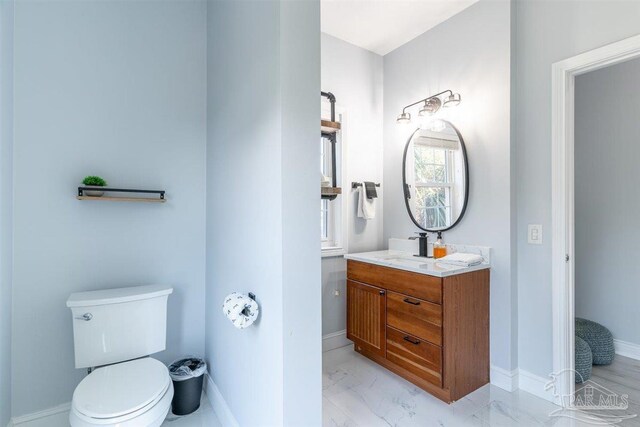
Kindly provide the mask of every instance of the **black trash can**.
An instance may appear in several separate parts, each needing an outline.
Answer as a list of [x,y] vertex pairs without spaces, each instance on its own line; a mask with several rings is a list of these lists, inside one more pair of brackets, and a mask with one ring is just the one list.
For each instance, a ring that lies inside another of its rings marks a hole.
[[201,394],[203,386],[204,373],[206,372],[206,364],[204,360],[196,357],[188,357],[173,362],[169,367],[169,371],[174,387],[174,394],[172,402],[172,412],[176,415],[186,415],[190,414],[198,409],[200,405]]

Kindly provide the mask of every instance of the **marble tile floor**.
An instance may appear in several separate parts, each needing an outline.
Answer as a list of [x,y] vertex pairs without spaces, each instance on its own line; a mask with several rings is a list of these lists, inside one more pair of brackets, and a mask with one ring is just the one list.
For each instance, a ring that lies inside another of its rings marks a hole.
[[201,405],[199,409],[193,413],[185,416],[178,416],[171,414],[169,414],[162,425],[162,427],[222,427],[222,425],[218,419],[210,403],[204,394],[203,395],[201,401]]
[[[640,427],[640,385],[640,361],[619,355],[616,355],[611,365],[593,366],[590,381],[595,387],[591,399],[596,402],[600,401],[600,395],[604,395],[602,399],[607,399],[607,394],[611,392],[617,395],[626,395],[628,401],[626,410],[609,410],[599,411],[605,414],[613,417],[626,416],[617,424],[621,427]],[[582,384],[576,384],[576,397],[581,396],[584,402],[584,396],[587,388]],[[601,390],[598,390],[599,386],[605,387]]]
[[[190,415],[179,417],[172,414],[168,415],[161,427],[222,427],[208,400],[203,394],[200,408]],[[69,427],[69,413],[67,411],[48,417],[33,421],[28,423],[29,427]]]
[[458,401],[448,405],[354,351],[351,345],[323,353],[323,426],[360,427],[418,426],[422,427],[441,426],[497,426],[534,426],[581,427],[594,425],[585,422],[564,417],[550,417],[549,414],[560,408],[547,401],[520,390],[513,392],[508,392],[491,385],[487,385]]

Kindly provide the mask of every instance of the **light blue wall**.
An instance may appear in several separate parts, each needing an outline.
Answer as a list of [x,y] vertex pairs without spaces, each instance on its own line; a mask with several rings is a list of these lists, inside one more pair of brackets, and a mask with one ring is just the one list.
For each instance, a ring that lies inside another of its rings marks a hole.
[[11,344],[12,260],[12,159],[13,137],[13,0],[0,2],[0,368],[0,425],[4,426],[8,423],[11,413]]
[[513,280],[515,261],[512,251],[512,198],[511,179],[512,157],[510,111],[510,30],[510,3],[482,0],[392,52],[384,56],[384,176],[385,180],[384,239],[392,237],[406,238],[418,231],[407,214],[402,192],[402,155],[407,139],[415,128],[396,125],[395,119],[405,105],[448,88],[460,93],[463,101],[457,109],[442,111],[459,129],[464,139],[468,153],[470,176],[470,193],[467,212],[457,227],[443,234],[445,242],[490,246],[492,250],[490,325],[491,339],[491,363],[508,370],[517,367],[516,336],[516,308],[514,304],[516,286]]
[[[341,256],[329,257],[322,259],[321,275],[322,291],[322,336],[346,330],[346,260]],[[336,290],[340,293],[337,297],[335,294]]]
[[[206,312],[206,356],[214,380],[239,424],[245,426],[314,425],[321,424],[320,270],[317,163],[318,125],[320,114],[320,54],[319,5],[317,1],[300,2],[258,1],[210,1],[208,7],[207,273]],[[245,330],[236,330],[219,309],[225,296],[233,291],[254,292],[261,307],[261,314],[255,325]]]
[[[183,354],[204,354],[205,202],[206,108],[206,3],[194,1],[105,1],[97,2],[59,1],[53,2],[21,1],[15,7],[15,100],[14,201],[13,370],[13,416],[18,416],[70,401],[74,388],[87,372],[74,369],[71,315],[64,301],[76,291],[162,282],[174,286],[174,294],[169,298],[167,350],[157,355],[165,363]],[[88,202],[75,200],[76,186],[86,174],[101,174],[114,186],[166,189],[169,201],[165,204]]]
[[[518,268],[519,362],[522,369],[544,377],[552,371],[551,258],[551,67],[553,63],[593,49],[640,33],[640,2],[628,1],[516,1],[516,18],[517,146]],[[527,245],[527,224],[542,223],[544,232],[542,245]]]
[[318,221],[318,153],[318,119],[321,115],[318,100],[320,89],[320,0],[310,0],[299,2],[282,0],[280,14],[280,58],[282,149],[282,232],[283,267],[284,377],[284,425],[293,427],[304,426],[320,426],[322,422],[322,309],[320,279],[320,249],[318,244],[320,229]]
[[221,310],[206,309],[206,357],[212,377],[240,425],[281,425],[283,418],[283,397],[282,236],[282,195],[280,131],[281,119],[279,85],[279,30],[279,6],[277,2],[245,2],[213,1],[208,3],[208,130],[207,159],[207,275],[206,307],[221,307],[224,297],[232,291],[254,292],[262,309],[257,324],[245,330],[236,330],[224,317]]
[[280,14],[280,70],[282,150],[281,155],[282,180],[283,266],[283,356],[284,374],[283,387],[284,427],[317,426],[322,425],[321,333],[321,303],[319,229],[318,214],[319,196],[317,168],[318,164],[318,119],[321,114],[318,99],[321,88],[320,37],[320,0],[294,1],[282,0]]
[[640,300],[640,264],[630,259],[636,253],[640,236],[638,221],[640,201],[637,196],[640,173],[638,169],[640,124],[638,117],[640,110],[640,58],[595,71],[577,77],[575,89],[575,190],[576,270],[575,303],[576,315],[601,323],[610,329],[616,339],[640,345],[640,312],[637,305]]
[[[338,106],[344,108],[346,117],[342,130],[342,141],[345,146],[346,175],[343,179],[343,193],[338,200],[348,204],[348,215],[344,224],[347,228],[349,252],[363,252],[381,249],[384,245],[382,239],[384,188],[383,175],[383,137],[382,133],[383,85],[382,57],[376,54],[326,34],[321,35],[322,56],[321,78],[323,91],[329,91],[336,95]],[[322,269],[323,335],[346,330],[346,262],[343,257],[322,258]],[[364,180],[382,183],[376,202],[376,218],[371,220],[357,219],[357,195],[349,187],[350,182]],[[335,290],[340,292],[339,296],[334,295]]]

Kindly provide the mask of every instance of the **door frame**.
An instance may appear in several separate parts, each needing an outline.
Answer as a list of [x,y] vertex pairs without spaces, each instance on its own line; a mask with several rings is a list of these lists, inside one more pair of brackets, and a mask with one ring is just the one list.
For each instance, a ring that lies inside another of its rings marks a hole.
[[[574,139],[575,77],[582,74],[632,59],[640,57],[640,34],[578,55],[553,64],[552,69],[552,302],[553,324],[553,373],[574,372],[575,296],[575,232],[575,202]],[[575,390],[574,375],[559,375],[556,387],[556,403],[563,404],[567,402],[559,396],[572,396]]]

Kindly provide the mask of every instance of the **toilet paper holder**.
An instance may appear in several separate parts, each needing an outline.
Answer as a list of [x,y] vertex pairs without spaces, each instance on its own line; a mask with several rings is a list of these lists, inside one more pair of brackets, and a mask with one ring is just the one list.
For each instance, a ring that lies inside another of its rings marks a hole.
[[[251,292],[249,292],[248,295],[251,299],[257,302],[255,294]],[[247,310],[248,310],[248,307],[247,307],[242,310],[242,314],[247,315],[249,314]]]
[[260,309],[254,293],[250,293],[232,292],[225,298],[221,308],[223,313],[237,329],[244,329],[252,325],[257,319],[259,315]]

